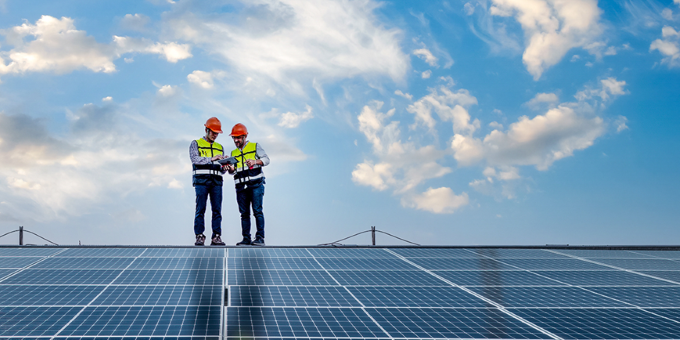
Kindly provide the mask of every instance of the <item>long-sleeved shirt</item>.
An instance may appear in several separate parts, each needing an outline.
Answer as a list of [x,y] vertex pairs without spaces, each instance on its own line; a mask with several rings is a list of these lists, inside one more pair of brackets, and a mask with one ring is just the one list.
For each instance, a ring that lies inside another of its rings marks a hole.
[[[215,164],[220,165],[218,161],[211,161],[212,157],[201,157],[199,154],[198,148],[198,144],[196,140],[193,140],[190,145],[190,158],[192,162],[192,164]],[[226,173],[226,171],[221,169],[221,173]]]
[[[257,159],[261,160],[263,164],[260,166],[262,167],[266,166],[270,164],[270,159],[262,147],[260,143],[256,143],[256,152],[255,154]],[[251,142],[247,141],[244,145],[244,148],[249,143]],[[262,174],[264,175],[264,173],[262,170]],[[235,172],[230,174],[235,174]]]

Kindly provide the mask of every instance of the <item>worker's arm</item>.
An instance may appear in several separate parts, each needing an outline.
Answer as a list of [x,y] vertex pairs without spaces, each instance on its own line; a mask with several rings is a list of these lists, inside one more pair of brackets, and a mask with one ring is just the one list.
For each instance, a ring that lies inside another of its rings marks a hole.
[[221,155],[220,155],[212,157],[202,157],[199,155],[197,142],[194,139],[190,145],[190,158],[193,164],[220,164],[216,161],[223,158],[222,157]]
[[257,143],[256,148],[256,160],[247,160],[246,162],[249,167],[254,165],[256,164],[261,166],[265,166],[269,165],[270,161],[269,157],[261,146],[260,143]]

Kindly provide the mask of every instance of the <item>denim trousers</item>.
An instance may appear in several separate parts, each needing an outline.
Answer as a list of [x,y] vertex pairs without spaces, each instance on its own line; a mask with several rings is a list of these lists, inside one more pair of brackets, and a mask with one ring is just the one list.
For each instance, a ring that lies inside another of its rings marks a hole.
[[264,232],[265,222],[263,212],[264,183],[260,183],[260,184],[253,186],[248,185],[241,188],[237,187],[236,192],[238,205],[241,218],[242,234],[243,238],[251,239],[250,229],[251,231],[250,209],[252,205],[253,214],[255,218],[257,231],[255,237],[263,239],[265,235]]
[[205,230],[205,217],[204,219],[208,196],[210,198],[212,213],[212,227],[213,237],[217,234],[221,234],[221,225],[222,217],[221,213],[222,199],[222,186],[209,185],[195,185],[196,199],[196,207],[194,223],[194,228],[195,234],[202,234]]

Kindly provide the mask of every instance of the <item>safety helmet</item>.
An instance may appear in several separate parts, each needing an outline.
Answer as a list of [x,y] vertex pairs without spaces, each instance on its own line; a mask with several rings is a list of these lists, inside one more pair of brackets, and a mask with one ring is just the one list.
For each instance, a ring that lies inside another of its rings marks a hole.
[[210,117],[204,125],[207,128],[216,133],[224,133],[221,129],[221,123],[218,118],[214,117]]
[[230,136],[234,137],[235,136],[244,136],[248,135],[248,133],[247,129],[244,124],[239,123],[233,126]]

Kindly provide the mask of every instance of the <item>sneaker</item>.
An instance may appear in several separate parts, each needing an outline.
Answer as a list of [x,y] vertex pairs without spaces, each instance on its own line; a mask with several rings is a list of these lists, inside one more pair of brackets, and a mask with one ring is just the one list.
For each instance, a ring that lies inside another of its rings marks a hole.
[[264,238],[258,238],[252,242],[251,245],[256,246],[265,246]]
[[226,244],[221,240],[219,233],[212,237],[211,245],[213,245],[222,246]]
[[240,246],[247,245],[251,245],[251,240],[249,238],[245,238],[245,236],[242,241],[239,242],[235,245]]
[[196,237],[195,246],[204,246],[205,240],[206,239],[205,235],[201,234],[197,234]]

